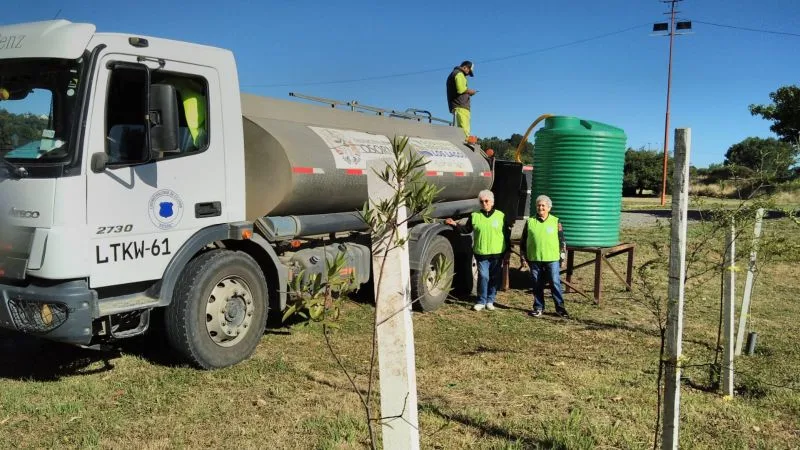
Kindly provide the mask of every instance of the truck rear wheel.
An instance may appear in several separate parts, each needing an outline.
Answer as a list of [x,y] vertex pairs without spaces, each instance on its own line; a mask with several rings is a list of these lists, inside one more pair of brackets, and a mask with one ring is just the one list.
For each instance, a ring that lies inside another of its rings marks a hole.
[[[454,272],[454,254],[450,242],[444,237],[440,235],[432,239],[421,258],[418,266],[411,269],[412,300],[416,300],[417,309],[428,312],[438,309],[444,302],[449,294]],[[437,272],[443,268],[443,273]]]
[[190,261],[181,274],[176,285],[171,304],[165,309],[166,333],[171,346],[192,363],[203,369],[213,369],[231,366],[248,358],[255,350],[265,330],[268,304],[266,280],[257,263],[248,254],[227,250],[214,250],[203,254]]

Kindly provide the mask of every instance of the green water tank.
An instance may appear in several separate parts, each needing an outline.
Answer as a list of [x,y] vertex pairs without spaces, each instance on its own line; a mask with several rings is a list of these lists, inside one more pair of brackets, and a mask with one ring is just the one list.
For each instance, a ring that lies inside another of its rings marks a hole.
[[535,214],[535,198],[543,194],[551,198],[553,202],[552,214],[558,217],[563,225],[567,245],[579,247],[609,247],[619,244],[622,184],[626,144],[626,136],[623,130],[606,124],[567,116],[555,116],[547,119],[544,126],[536,132],[533,163],[533,177],[531,201],[531,215]]

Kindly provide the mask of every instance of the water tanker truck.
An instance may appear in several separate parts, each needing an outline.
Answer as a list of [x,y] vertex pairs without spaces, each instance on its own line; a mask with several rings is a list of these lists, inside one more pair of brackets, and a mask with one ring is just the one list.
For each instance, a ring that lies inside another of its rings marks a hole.
[[[201,369],[234,365],[250,356],[262,336],[268,313],[285,309],[289,280],[299,274],[324,273],[328,254],[343,252],[359,284],[368,283],[371,273],[370,239],[356,213],[367,199],[367,161],[391,156],[390,138],[407,135],[411,150],[425,155],[427,179],[442,188],[434,213],[436,217],[462,216],[477,208],[476,195],[493,184],[492,162],[478,146],[465,144],[461,129],[402,114],[375,114],[240,93],[235,58],[230,51],[196,44],[125,34],[97,33],[93,25],[58,20],[0,27],[0,328],[62,342],[90,347],[141,334],[151,328],[162,327],[173,349]],[[424,311],[441,306],[447,293],[431,285],[436,260],[471,254],[468,241],[440,223],[414,223],[409,226],[412,294]],[[22,118],[28,127],[15,126]]]

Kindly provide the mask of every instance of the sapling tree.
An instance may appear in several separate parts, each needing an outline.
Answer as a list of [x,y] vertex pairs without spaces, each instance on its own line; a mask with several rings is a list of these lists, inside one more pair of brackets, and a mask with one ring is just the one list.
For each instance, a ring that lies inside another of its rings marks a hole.
[[[299,317],[303,325],[320,325],[327,348],[360,400],[368,429],[370,448],[376,448],[378,440],[375,424],[387,419],[375,413],[378,401],[375,390],[377,359],[377,331],[382,322],[378,322],[377,312],[373,315],[372,332],[366,389],[360,388],[352,371],[347,368],[342,356],[338,354],[332,341],[333,331],[338,328],[337,322],[341,314],[343,303],[355,289],[355,273],[344,269],[346,264],[345,253],[326,255],[326,273],[307,276],[302,272],[295,277],[291,284],[290,300],[283,317],[284,322],[291,317]],[[373,237],[373,252],[379,261],[386,261],[383,257],[391,251],[408,245],[407,238],[401,237],[399,231],[401,226],[409,222],[430,221],[434,202],[441,189],[430,183],[424,178],[424,169],[427,162],[423,156],[408,149],[408,137],[395,137],[392,141],[392,152],[391,159],[384,169],[377,172],[379,179],[392,187],[392,194],[387,198],[376,201],[368,200],[358,213]],[[435,265],[425,277],[431,279],[436,287],[449,292],[452,280],[449,274],[452,261],[436,260]],[[379,278],[374,280],[376,293],[375,298],[379,299],[383,281]],[[401,218],[398,213],[403,206],[406,210],[406,219]],[[419,299],[410,299],[412,303]],[[398,417],[403,411],[397,411]]]

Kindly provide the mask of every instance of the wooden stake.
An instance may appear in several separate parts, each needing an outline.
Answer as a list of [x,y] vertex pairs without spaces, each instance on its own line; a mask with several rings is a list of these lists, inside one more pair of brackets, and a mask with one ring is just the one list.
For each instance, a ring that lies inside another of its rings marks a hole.
[[510,262],[506,260],[503,260],[502,265],[502,276],[501,291],[507,291],[510,287],[509,270],[510,272]]
[[759,208],[756,213],[756,218],[754,234],[746,278],[737,332],[737,338],[735,348],[735,356],[741,355],[745,332],[746,325],[749,314],[756,262],[757,251],[761,233],[762,223],[764,212],[764,208]]
[[[400,206],[398,213],[398,235],[391,237],[372,235],[373,249],[372,263],[376,298],[376,316],[383,445],[385,449],[420,449],[419,434],[414,339],[411,313],[409,257],[407,243],[401,247],[395,246],[398,239],[406,240],[408,232],[405,222],[407,215],[405,206]],[[380,179],[376,173],[381,173],[388,162],[384,159],[368,162],[367,178],[369,199],[374,202],[393,197],[394,188]]]
[[727,396],[733,397],[734,391],[734,333],[735,287],[735,224],[731,222],[729,233],[726,236],[726,247],[725,260],[723,268],[723,339],[722,384],[723,394]]

